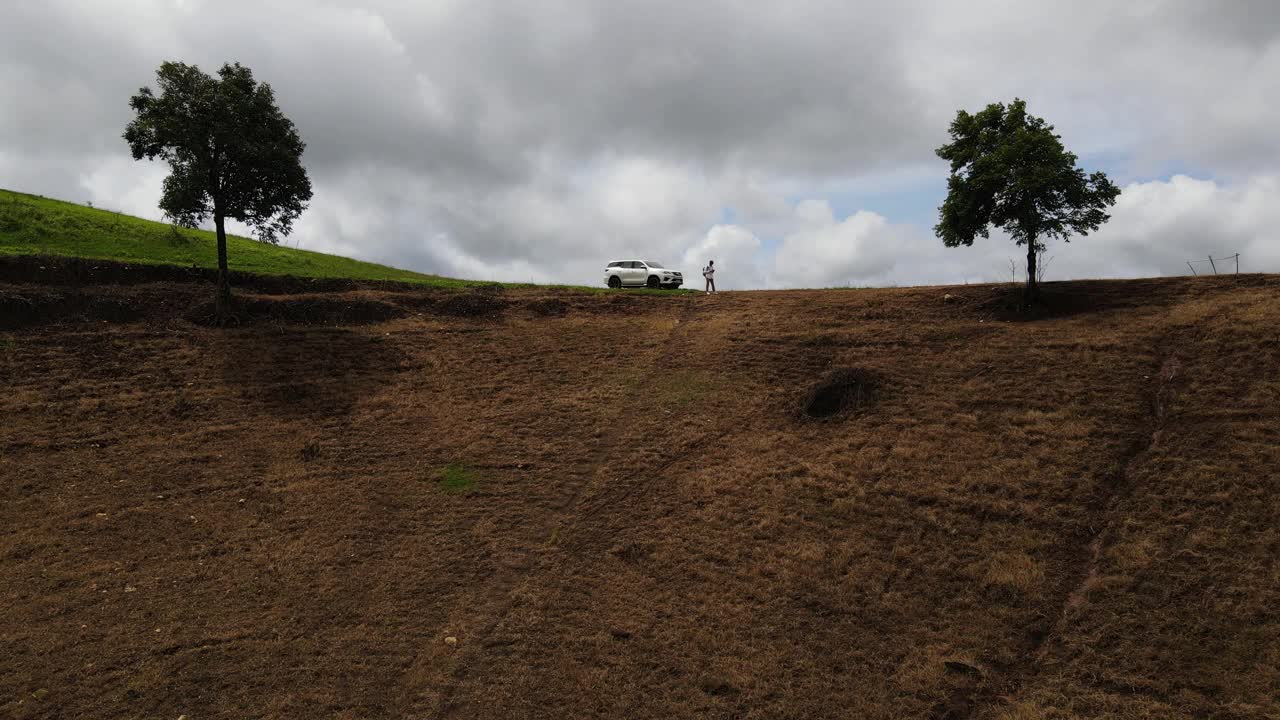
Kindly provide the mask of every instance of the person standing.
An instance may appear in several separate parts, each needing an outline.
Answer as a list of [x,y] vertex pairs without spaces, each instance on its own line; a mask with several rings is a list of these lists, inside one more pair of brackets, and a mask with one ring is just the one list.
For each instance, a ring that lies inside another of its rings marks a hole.
[[705,293],[710,294],[716,292],[714,276],[715,273],[714,260],[709,260],[708,265],[703,268],[702,273],[705,279]]

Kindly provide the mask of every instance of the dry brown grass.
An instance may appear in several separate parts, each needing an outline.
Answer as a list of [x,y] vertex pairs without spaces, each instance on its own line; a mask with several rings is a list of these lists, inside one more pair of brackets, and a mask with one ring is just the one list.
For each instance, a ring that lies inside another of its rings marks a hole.
[[[242,328],[212,331],[182,319],[206,288],[160,284],[76,289],[0,285],[5,305],[25,309],[0,338],[0,707],[12,718],[220,717],[1047,718],[1267,718],[1280,716],[1280,473],[1280,278],[1248,276],[1047,285],[1056,312],[1031,322],[1009,321],[1002,288],[980,287],[656,297],[517,291],[460,296],[428,291],[262,296],[245,306]],[[823,420],[798,411],[817,385],[845,368],[875,379],[874,396]],[[466,488],[445,487],[452,468],[465,468]]]

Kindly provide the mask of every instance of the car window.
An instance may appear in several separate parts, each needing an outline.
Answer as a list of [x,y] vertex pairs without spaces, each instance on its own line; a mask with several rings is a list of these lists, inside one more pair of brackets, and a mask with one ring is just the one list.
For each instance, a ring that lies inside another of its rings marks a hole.
[[663,267],[660,263],[656,263],[651,261],[646,261],[647,267],[654,269],[663,269]]
[[628,267],[635,269],[639,269],[643,267],[639,261],[629,261]]
[[618,267],[622,264],[621,263],[616,261],[614,262],[610,262],[607,267]]

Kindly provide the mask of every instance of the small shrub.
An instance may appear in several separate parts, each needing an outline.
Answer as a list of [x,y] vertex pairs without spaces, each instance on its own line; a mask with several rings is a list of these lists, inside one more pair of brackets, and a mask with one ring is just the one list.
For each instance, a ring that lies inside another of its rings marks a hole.
[[186,395],[180,395],[174,402],[171,408],[171,415],[176,418],[180,419],[184,419],[190,416],[195,409],[195,405]]
[[170,245],[175,246],[184,246],[190,244],[191,239],[182,233],[178,225],[170,224],[167,239]]
[[439,486],[447,492],[468,492],[474,490],[477,485],[477,480],[472,470],[459,463],[451,463],[441,470],[438,482]]

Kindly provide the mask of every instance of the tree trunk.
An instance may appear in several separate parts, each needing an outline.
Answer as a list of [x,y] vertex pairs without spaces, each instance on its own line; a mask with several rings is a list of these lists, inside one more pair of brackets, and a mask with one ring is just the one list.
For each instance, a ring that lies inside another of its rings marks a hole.
[[220,209],[215,208],[214,216],[217,240],[218,265],[216,299],[215,304],[215,322],[220,326],[225,325],[230,317],[231,303],[231,291],[228,272],[227,247],[224,223],[224,218]]
[[1037,282],[1037,247],[1035,238],[1033,237],[1027,241],[1028,250],[1027,259],[1027,284],[1024,292],[1023,309],[1029,311],[1033,304],[1038,300],[1039,294],[1039,290]]

